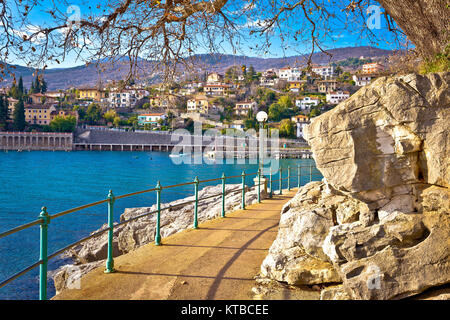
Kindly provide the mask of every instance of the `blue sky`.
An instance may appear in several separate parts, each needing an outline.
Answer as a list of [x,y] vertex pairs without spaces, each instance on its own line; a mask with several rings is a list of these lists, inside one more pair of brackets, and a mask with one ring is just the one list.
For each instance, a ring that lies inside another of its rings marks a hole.
[[[296,42],[291,38],[282,44],[278,36],[274,36],[270,40],[272,44],[269,53],[265,55],[259,54],[249,48],[261,43],[261,39],[256,37],[247,38],[246,42],[236,54],[242,54],[250,56],[269,57],[279,57],[296,55],[310,52],[310,48],[308,44]],[[367,46],[365,45],[377,46],[365,37],[361,37],[358,31],[361,25],[344,26],[336,20],[330,23],[331,33],[332,37],[327,39],[322,43],[325,48],[329,49],[352,46]],[[82,16],[88,15],[94,13],[100,14],[102,11],[96,8],[97,3],[101,5],[102,1],[73,0],[68,3],[59,2],[58,9],[62,12],[67,12],[69,5],[78,5]],[[385,19],[381,16],[380,23],[380,28],[371,29],[380,40],[377,47],[384,49],[395,49],[396,45],[393,42],[393,35],[388,31]],[[48,25],[49,15],[45,11],[52,7],[52,1],[46,0],[41,2],[39,7],[34,8],[30,16],[30,20],[31,24],[42,25]],[[83,64],[81,61],[76,61],[74,55],[70,55],[60,64],[49,64],[49,67],[71,67]],[[289,24],[284,26],[286,31],[293,31],[300,27],[303,21],[291,19]],[[330,6],[330,11],[340,17],[344,14],[341,11],[342,6],[338,7]],[[230,10],[242,7],[242,2],[239,0],[231,3],[229,9]],[[232,54],[231,46],[224,43],[223,48],[224,53]],[[242,32],[246,31],[245,24],[250,24],[255,21],[246,21],[241,19],[242,27]],[[10,62],[17,64],[22,64],[19,60],[14,60]],[[196,53],[208,53],[204,50],[200,50]],[[370,12],[371,16],[377,12]]]

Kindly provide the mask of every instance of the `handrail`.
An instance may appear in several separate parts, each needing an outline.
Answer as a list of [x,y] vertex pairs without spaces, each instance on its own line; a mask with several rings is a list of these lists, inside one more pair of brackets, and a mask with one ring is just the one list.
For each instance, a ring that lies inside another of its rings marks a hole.
[[[242,209],[245,209],[245,177],[257,175],[259,181],[253,185],[258,192],[258,202],[260,202],[260,186],[266,184],[260,182],[260,171],[254,173],[245,173],[245,170],[241,175],[227,176],[223,175],[219,178],[200,180],[196,179],[192,182],[188,182],[166,186],[161,186],[160,183],[154,188],[139,191],[118,196],[114,196],[111,191],[106,199],[101,200],[77,207],[62,211],[52,215],[48,215],[44,206],[39,219],[0,233],[0,239],[7,236],[37,225],[41,225],[41,256],[38,261],[6,279],[0,283],[0,288],[40,265],[41,270],[40,277],[40,299],[46,299],[47,271],[47,261],[70,249],[88,240],[99,236],[107,232],[109,233],[108,244],[107,273],[114,272],[113,266],[112,249],[112,235],[114,228],[125,225],[140,218],[156,213],[158,222],[156,226],[155,244],[160,245],[156,239],[159,234],[159,221],[161,212],[167,210],[188,204],[195,203],[194,229],[197,227],[197,208],[199,202],[215,197],[222,196],[222,217],[225,217],[225,199],[227,195],[242,192]],[[49,255],[46,254],[47,248],[47,227],[50,221],[56,218],[91,207],[99,205],[104,203],[108,203],[108,210],[109,216],[108,223],[108,227],[83,238],[60,249]],[[195,199],[186,201],[161,208],[160,196],[157,197],[157,209],[115,224],[113,223],[112,214],[113,205],[116,200],[141,194],[155,191],[159,194],[163,190],[188,185],[195,185]],[[211,182],[222,180],[222,192],[198,199],[197,195],[199,183]],[[242,188],[225,191],[225,180],[234,178],[242,178]],[[288,177],[282,177],[283,168],[280,168],[279,183],[279,194],[282,194],[282,181],[288,179],[288,188],[290,191],[290,182],[293,178],[290,174],[292,168],[288,167]],[[301,183],[301,176],[302,168],[308,168],[311,182],[314,175],[312,165],[306,166],[299,165],[297,169],[298,176],[297,180],[300,187]],[[270,198],[273,194],[272,182],[272,173],[270,173]]]

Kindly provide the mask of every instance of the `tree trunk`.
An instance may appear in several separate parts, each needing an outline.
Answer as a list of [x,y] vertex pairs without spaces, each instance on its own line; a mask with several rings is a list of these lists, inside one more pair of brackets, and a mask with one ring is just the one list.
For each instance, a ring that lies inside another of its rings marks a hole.
[[415,46],[418,53],[424,58],[432,58],[438,53],[442,52],[444,48],[448,45],[450,36],[450,10],[448,0],[377,0],[382,6],[404,32],[408,38]]

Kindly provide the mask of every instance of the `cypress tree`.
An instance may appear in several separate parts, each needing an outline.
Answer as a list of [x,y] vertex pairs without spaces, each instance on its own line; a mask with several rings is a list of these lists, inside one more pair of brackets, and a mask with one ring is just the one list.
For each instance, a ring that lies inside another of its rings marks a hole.
[[34,80],[33,82],[32,80],[30,90],[29,89],[30,94],[36,93],[35,92],[36,88],[35,90]]
[[26,122],[25,121],[25,114],[24,103],[21,97],[18,102],[15,105],[13,116],[14,128],[15,130],[22,131],[25,129]]
[[18,94],[22,96],[24,93],[23,80],[21,75],[20,77],[18,87]]
[[34,82],[34,89],[33,93],[37,93],[41,92],[41,87],[38,75],[36,75]]
[[47,84],[45,80],[43,78],[40,84],[40,93],[44,94],[47,90]]
[[5,96],[0,95],[0,128],[4,128],[6,127],[6,123],[8,119],[8,105],[7,100]]

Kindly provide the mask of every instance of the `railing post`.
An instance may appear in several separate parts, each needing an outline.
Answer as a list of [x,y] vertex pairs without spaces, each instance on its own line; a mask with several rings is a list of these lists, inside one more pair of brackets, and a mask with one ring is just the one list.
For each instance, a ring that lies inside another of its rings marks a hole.
[[225,173],[223,173],[221,178],[222,180],[222,211],[221,215],[223,219],[225,216],[225,196],[226,192],[225,183]]
[[40,265],[40,270],[39,293],[39,300],[47,300],[47,275],[48,253],[48,225],[50,222],[50,218],[47,212],[47,208],[43,206],[41,211],[39,217],[42,220],[40,226],[40,261],[43,261]]
[[110,190],[108,196],[108,225],[109,229],[108,234],[108,242],[107,257],[105,273],[111,273],[115,271],[114,269],[113,250],[113,227],[114,229],[113,222],[113,207],[115,200],[115,198],[112,192],[112,190]]
[[245,169],[242,173],[242,202],[241,207],[244,211],[245,209]]
[[158,180],[156,188],[157,196],[157,218],[156,222],[155,239],[155,245],[159,246],[160,244],[161,246],[160,224],[161,203],[161,195],[162,187],[160,183]]
[[257,172],[258,178],[258,189],[257,187],[258,195],[258,203],[261,203],[260,190],[261,192],[260,188],[261,182],[261,171],[262,170],[258,169],[258,174]]
[[290,191],[290,174],[291,170],[290,166],[288,166],[288,191]]
[[301,186],[301,167],[299,164],[297,167],[298,169],[298,173],[297,171],[298,175],[298,180],[297,187],[300,188]]
[[270,168],[269,183],[270,189],[270,193],[269,195],[271,199],[273,195],[273,191],[272,176],[272,168]]
[[310,164],[310,182],[312,182],[312,164]]
[[199,181],[197,175],[194,180],[195,198],[194,212],[194,216],[193,229],[197,229],[198,227],[198,189]]
[[279,172],[280,172],[279,187],[279,194],[282,195],[282,168],[280,168]]

